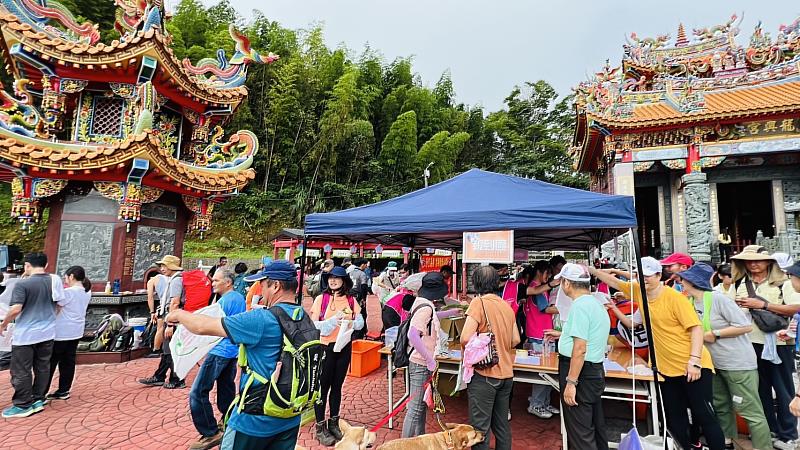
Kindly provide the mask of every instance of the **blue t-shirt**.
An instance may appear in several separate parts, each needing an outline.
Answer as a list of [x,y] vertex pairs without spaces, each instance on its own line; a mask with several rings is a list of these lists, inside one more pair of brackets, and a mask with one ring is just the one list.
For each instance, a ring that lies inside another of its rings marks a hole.
[[[230,317],[226,317],[221,321],[228,336],[233,343],[244,344],[247,352],[248,363],[252,370],[269,379],[274,372],[282,350],[282,332],[277,318],[266,309],[258,309]],[[299,426],[301,421],[301,416],[286,419],[260,415],[251,415],[238,412],[238,408],[234,405],[228,424],[233,430],[257,437],[269,437]],[[299,307],[301,316],[305,313],[300,305],[281,303],[277,305],[282,308],[291,316]],[[246,385],[249,376],[243,372],[239,382],[240,389]],[[258,385],[258,380],[253,382]]]
[[[244,297],[239,293],[235,291],[230,291],[220,298],[219,302],[226,316],[229,317],[242,313],[246,311],[246,302]],[[223,358],[236,358],[238,355],[238,346],[234,344],[227,338],[223,338],[209,353]]]

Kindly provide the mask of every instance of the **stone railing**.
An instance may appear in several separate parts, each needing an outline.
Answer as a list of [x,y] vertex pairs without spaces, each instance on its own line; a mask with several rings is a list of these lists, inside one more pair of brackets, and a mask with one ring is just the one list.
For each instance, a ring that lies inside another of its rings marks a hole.
[[758,231],[756,238],[756,244],[765,247],[770,253],[781,252],[791,255],[796,260],[800,260],[800,233],[793,229],[788,232],[782,232],[778,234],[778,236],[772,238],[764,237],[762,232]]

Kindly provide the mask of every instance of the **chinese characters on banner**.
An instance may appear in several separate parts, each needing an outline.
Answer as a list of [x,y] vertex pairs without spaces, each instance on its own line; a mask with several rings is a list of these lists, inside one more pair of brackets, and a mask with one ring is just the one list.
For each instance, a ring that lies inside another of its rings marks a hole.
[[463,232],[463,261],[466,263],[494,263],[509,264],[513,262],[514,258],[514,247],[513,230],[507,230],[505,231],[469,232]]
[[452,257],[450,256],[426,255],[422,255],[421,263],[420,272],[438,272],[443,265],[452,265]]

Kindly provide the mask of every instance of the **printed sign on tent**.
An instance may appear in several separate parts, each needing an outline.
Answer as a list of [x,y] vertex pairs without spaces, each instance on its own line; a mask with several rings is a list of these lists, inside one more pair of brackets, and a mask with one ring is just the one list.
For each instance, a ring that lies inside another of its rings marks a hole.
[[514,247],[513,230],[506,230],[504,231],[470,232],[463,232],[463,261],[467,263],[496,263],[509,264],[513,262],[514,256]]

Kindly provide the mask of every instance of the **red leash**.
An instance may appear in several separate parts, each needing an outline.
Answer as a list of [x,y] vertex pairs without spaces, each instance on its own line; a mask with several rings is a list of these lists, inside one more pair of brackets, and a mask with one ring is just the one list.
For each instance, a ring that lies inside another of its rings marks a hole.
[[409,402],[418,395],[424,395],[426,388],[431,382],[435,375],[435,371],[423,385],[421,389],[415,395],[411,395],[398,406],[391,412],[386,416],[376,425],[369,430],[374,433],[388,423],[389,419],[395,417],[402,409],[406,407]]

